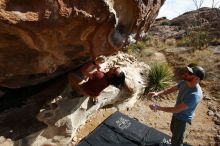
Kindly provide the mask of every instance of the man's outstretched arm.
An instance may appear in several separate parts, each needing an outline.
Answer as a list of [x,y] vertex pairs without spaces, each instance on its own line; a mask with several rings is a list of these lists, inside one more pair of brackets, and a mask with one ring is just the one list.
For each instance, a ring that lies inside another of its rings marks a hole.
[[159,110],[162,111],[172,113],[178,113],[188,109],[188,105],[184,104],[186,103],[182,103],[180,104],[175,107],[162,107],[158,105],[149,105],[150,108],[155,111]]
[[172,87],[171,87],[167,89],[157,92],[150,92],[146,95],[153,97],[164,95],[166,95],[174,92],[178,90],[178,86],[177,85]]

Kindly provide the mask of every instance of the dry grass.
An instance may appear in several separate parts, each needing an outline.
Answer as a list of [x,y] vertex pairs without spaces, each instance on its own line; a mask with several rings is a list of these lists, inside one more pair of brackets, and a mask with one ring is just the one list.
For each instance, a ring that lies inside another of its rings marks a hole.
[[165,42],[166,45],[169,46],[176,46],[176,40],[174,39],[167,39]]

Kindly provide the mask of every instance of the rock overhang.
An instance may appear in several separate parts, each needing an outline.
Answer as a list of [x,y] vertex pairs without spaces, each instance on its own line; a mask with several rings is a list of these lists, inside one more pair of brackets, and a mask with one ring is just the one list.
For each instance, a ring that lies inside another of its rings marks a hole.
[[18,1],[14,0],[1,0],[0,3],[0,55],[1,53],[0,62],[0,86],[11,88],[18,88],[26,86],[38,84],[68,71],[72,69],[76,69],[89,60],[100,55],[111,55],[127,45],[140,39],[143,34],[148,30],[156,17],[160,7],[164,2],[164,0],[86,0],[82,1],[78,0],[74,1],[60,0],[42,0],[44,1],[31,0],[33,1],[25,0]]

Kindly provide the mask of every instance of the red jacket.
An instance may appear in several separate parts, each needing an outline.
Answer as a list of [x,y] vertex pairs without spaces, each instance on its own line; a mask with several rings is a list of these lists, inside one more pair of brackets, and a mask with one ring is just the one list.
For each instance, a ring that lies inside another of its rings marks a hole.
[[95,97],[93,96],[98,96],[101,92],[102,91],[111,84],[108,81],[105,73],[100,71],[97,71],[93,73],[93,78],[88,80],[87,82],[82,85],[82,87],[85,93],[89,95],[90,96]]

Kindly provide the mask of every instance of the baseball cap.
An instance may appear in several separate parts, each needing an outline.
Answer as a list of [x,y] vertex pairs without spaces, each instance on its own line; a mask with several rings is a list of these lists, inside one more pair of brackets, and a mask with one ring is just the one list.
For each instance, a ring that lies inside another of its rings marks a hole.
[[188,71],[200,78],[200,80],[203,80],[205,76],[205,71],[201,66],[195,65],[196,66],[192,65],[188,65],[187,67]]

